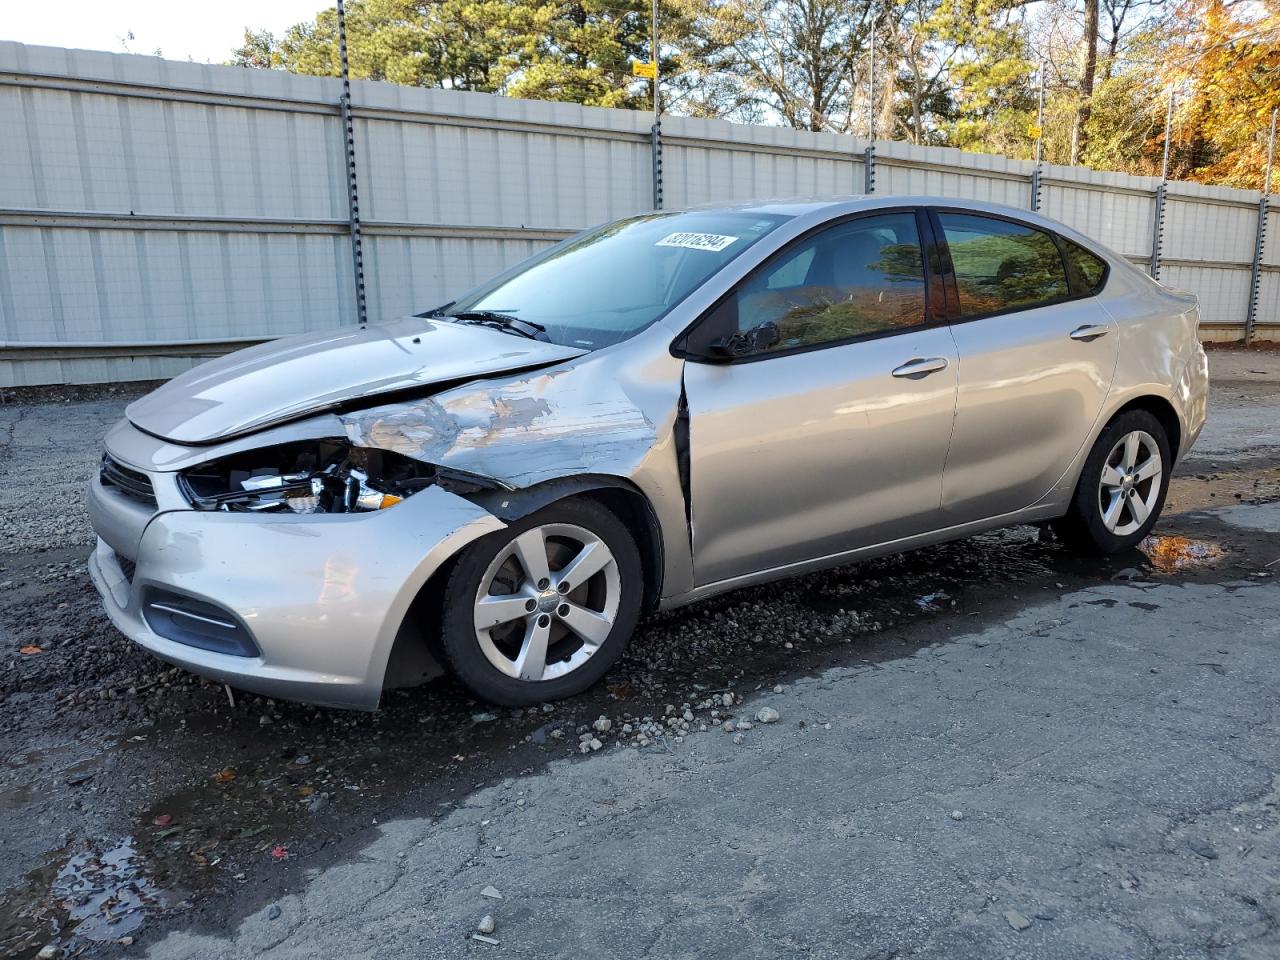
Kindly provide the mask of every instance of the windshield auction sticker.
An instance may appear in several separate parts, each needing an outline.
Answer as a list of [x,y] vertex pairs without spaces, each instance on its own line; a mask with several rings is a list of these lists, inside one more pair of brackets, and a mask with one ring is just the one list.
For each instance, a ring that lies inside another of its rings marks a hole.
[[668,235],[661,240],[657,242],[656,246],[679,247],[715,252],[719,252],[740,238],[733,236],[688,232],[676,232]]

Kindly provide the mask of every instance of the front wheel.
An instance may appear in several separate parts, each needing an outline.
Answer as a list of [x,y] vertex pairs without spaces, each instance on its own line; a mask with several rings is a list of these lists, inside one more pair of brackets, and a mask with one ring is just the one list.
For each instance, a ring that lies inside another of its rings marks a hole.
[[1133,548],[1147,535],[1158,519],[1166,497],[1172,460],[1166,431],[1156,417],[1144,410],[1130,410],[1116,417],[1101,433],[1085,464],[1067,515],[1053,524],[1054,529],[1067,545],[1082,552],[1097,554],[1112,554]]
[[523,706],[574,695],[598,681],[620,656],[639,618],[644,580],[639,553],[630,531],[608,510],[594,501],[578,499],[557,502],[469,546],[460,557],[444,590],[441,644],[444,658],[459,680],[480,698],[505,706]]

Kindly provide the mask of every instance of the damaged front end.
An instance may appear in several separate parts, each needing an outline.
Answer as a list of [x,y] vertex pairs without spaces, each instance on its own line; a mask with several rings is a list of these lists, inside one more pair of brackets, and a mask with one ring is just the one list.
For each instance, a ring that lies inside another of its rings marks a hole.
[[179,487],[194,508],[207,511],[303,514],[333,514],[374,512],[392,507],[432,485],[463,495],[497,487],[495,482],[431,464],[388,450],[357,446],[344,439],[332,438],[282,444],[236,453],[198,465],[178,474]]

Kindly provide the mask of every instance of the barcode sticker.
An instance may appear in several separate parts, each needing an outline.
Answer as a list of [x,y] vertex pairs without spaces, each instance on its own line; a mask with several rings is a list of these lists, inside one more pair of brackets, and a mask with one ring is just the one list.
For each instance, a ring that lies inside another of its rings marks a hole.
[[714,252],[720,252],[740,238],[733,236],[688,232],[677,232],[668,235],[656,243],[657,246],[679,247]]

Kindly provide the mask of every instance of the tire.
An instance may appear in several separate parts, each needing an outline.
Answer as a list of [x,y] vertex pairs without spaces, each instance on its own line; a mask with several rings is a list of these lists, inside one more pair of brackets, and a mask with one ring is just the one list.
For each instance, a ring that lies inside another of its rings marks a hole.
[[[1067,546],[1078,552],[1095,555],[1110,555],[1132,549],[1146,537],[1159,518],[1167,494],[1172,460],[1167,433],[1157,418],[1147,411],[1138,409],[1121,413],[1106,426],[1098,438],[1085,463],[1067,514],[1052,524],[1054,530]],[[1152,455],[1158,455],[1157,473],[1151,475]]]
[[[460,555],[443,590],[440,647],[444,661],[461,683],[478,697],[501,706],[526,706],[575,695],[594,685],[621,656],[640,616],[644,584],[641,558],[631,532],[611,511],[589,499],[567,499],[550,505],[468,546]],[[590,573],[584,580],[573,582],[576,572]]]

